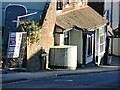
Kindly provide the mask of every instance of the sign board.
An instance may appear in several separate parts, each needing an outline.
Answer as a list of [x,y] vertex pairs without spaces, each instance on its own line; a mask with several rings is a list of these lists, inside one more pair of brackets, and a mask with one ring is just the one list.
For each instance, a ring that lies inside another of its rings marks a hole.
[[19,56],[20,49],[22,38],[22,32],[13,32],[9,33],[8,47],[7,54],[7,58],[18,58]]

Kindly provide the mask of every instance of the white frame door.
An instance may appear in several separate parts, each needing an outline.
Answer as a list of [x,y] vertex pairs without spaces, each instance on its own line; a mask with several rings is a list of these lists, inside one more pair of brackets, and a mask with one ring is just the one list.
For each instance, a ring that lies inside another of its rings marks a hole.
[[94,38],[94,34],[88,35],[87,33],[87,39],[86,48],[87,46],[86,55],[86,64],[87,64],[93,61],[93,48]]

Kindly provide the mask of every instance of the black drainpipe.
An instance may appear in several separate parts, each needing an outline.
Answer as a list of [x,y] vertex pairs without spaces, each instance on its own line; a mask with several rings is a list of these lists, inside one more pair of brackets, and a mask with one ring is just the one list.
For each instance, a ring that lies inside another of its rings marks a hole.
[[95,50],[96,46],[95,48],[96,43],[95,45],[96,42],[95,41],[96,37],[95,39],[96,33],[95,29],[94,31],[94,35],[93,48],[93,63],[95,64],[96,63],[95,58],[95,53],[96,55]]
[[[113,12],[113,0],[111,0],[111,28],[113,29],[112,25],[113,23],[113,19],[112,21],[113,17],[112,19],[113,14],[112,16]],[[111,38],[111,55],[113,55],[113,38]]]

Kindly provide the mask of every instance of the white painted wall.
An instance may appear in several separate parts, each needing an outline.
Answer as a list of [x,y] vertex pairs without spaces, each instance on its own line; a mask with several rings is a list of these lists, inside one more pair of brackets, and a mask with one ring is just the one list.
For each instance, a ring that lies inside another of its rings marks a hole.
[[[113,30],[117,28],[118,28],[119,20],[119,0],[105,0],[104,7],[104,12],[106,10],[110,10],[109,15],[110,19],[109,17],[109,21],[111,21],[111,12],[112,14],[112,26]],[[111,4],[112,6],[111,2],[113,2],[113,8],[112,8]]]
[[77,58],[78,64],[83,64],[83,44],[82,31],[78,30],[71,30],[70,33],[70,45],[74,45],[77,46]]
[[50,49],[50,58],[49,56],[50,63],[49,64],[53,66],[62,66],[67,67],[72,70],[75,70],[77,66],[77,46],[65,45],[63,46],[52,46]]
[[120,38],[114,38],[113,41],[113,54],[119,56],[120,56]]
[[112,26],[113,30],[117,28],[118,28],[119,20],[119,2],[113,2],[113,14],[112,19],[113,17],[113,22]]
[[[105,10],[110,10],[111,11],[111,9],[114,11],[112,12],[112,29],[115,30],[116,28],[118,28],[119,20],[120,19],[120,6],[119,5],[120,5],[120,1],[119,0],[109,0],[109,3],[108,0],[105,0],[105,5],[104,5],[104,8]],[[120,45],[120,40],[119,39],[115,39],[113,40],[113,52],[112,53],[116,55],[120,55],[119,52],[120,52],[119,49],[118,45]],[[111,6],[111,1],[113,1],[113,10]],[[111,18],[108,20],[111,21]],[[110,46],[112,42],[110,43]],[[111,12],[110,13],[111,14]],[[111,15],[110,16],[111,17]],[[109,50],[109,51],[111,51]],[[110,53],[111,53],[111,52]]]

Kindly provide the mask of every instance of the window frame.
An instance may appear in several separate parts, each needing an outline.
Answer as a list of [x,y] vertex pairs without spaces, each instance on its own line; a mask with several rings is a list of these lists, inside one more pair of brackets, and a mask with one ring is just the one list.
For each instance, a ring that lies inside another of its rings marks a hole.
[[[105,51],[105,39],[106,38],[105,34],[106,36],[104,28],[100,28],[99,31],[99,53],[101,53]],[[100,30],[102,30],[102,34],[101,35]],[[101,42],[101,37],[103,40],[103,42]],[[101,51],[101,49],[102,45],[103,47]]]
[[63,8],[63,4],[62,0],[57,0],[56,10],[57,9],[58,10],[62,10]]
[[66,31],[68,32],[64,32],[64,45],[70,45],[70,31]]

